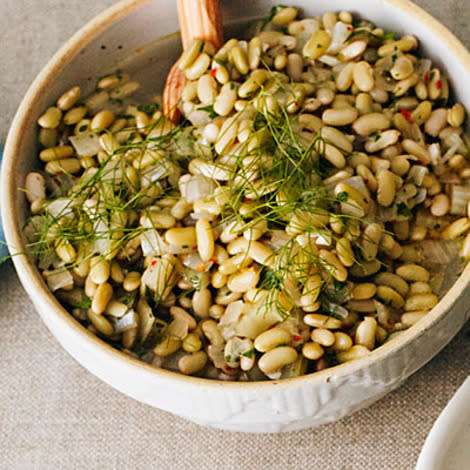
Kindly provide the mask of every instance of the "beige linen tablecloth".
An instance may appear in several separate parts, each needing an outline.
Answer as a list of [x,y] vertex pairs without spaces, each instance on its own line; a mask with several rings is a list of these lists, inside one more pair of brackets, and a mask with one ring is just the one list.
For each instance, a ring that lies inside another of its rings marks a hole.
[[[316,429],[277,435],[258,435],[236,434],[203,428],[125,397],[90,374],[66,353],[43,325],[20,284],[11,263],[7,262],[0,269],[0,469],[54,469],[238,469],[405,470],[413,468],[428,431],[445,405],[470,372],[469,347],[469,325],[431,362],[407,381],[403,386],[374,405],[341,421]],[[0,107],[0,140],[4,138],[16,107],[33,78],[58,47],[78,28],[104,8],[112,4],[113,0],[0,0]],[[447,25],[466,45],[470,46],[470,0],[419,0],[418,3]]]

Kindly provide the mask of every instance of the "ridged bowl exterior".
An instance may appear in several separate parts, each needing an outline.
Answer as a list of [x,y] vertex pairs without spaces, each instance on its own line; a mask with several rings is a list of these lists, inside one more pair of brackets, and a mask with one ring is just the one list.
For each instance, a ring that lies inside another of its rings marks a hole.
[[[118,352],[91,334],[71,317],[48,291],[38,272],[23,254],[12,257],[19,277],[45,323],[64,348],[81,364],[105,382],[137,400],[184,417],[200,424],[228,430],[250,432],[281,432],[316,426],[339,419],[374,402],[398,386],[442,349],[460,329],[468,317],[470,270],[466,269],[452,289],[424,319],[397,338],[380,347],[368,357],[311,375],[282,381],[246,383],[227,383],[189,377],[154,368]],[[166,73],[178,54],[176,38],[170,36],[159,42],[153,42],[156,37],[167,35],[177,30],[176,9],[173,0],[125,0],[103,13],[87,25],[60,49],[34,82],[23,101],[12,124],[5,151],[2,176],[2,210],[7,240],[13,253],[24,251],[21,229],[28,213],[23,193],[17,190],[23,186],[25,176],[35,165],[37,151],[35,122],[43,109],[74,84],[85,84],[84,92],[91,91],[94,78],[119,66],[133,70],[145,86],[161,86]],[[462,45],[440,24],[407,0],[355,0],[354,10],[389,31],[412,32],[418,36],[425,52],[438,62],[449,74],[458,99],[470,110],[470,56]],[[223,2],[225,26],[244,19],[262,16],[278,1],[242,2],[232,0]],[[331,0],[325,2],[302,0],[293,1],[283,0],[284,4],[302,6],[307,14],[318,14],[328,10],[338,11],[351,9],[351,0]]]

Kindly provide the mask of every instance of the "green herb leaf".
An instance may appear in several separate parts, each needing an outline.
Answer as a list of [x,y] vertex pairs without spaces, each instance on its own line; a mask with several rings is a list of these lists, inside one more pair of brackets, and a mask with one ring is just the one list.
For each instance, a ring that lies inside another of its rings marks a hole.
[[204,111],[208,112],[211,119],[215,119],[213,118],[217,117],[217,113],[214,110],[213,105],[206,105],[208,106],[198,107],[197,110]]
[[412,213],[405,202],[400,202],[397,206],[397,214],[402,216],[409,217],[413,214]]
[[254,357],[255,353],[255,350],[253,349],[249,349],[251,350],[246,351],[241,354],[241,356],[245,357],[250,358]]
[[75,308],[83,309],[86,310],[90,308],[91,308],[91,306],[92,302],[90,298],[84,294],[82,296],[82,300],[78,302],[75,304]]

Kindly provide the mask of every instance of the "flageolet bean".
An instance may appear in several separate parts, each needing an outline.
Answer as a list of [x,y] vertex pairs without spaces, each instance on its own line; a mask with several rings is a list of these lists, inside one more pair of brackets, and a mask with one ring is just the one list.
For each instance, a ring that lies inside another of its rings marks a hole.
[[243,293],[255,288],[258,283],[260,276],[259,271],[255,268],[246,268],[241,270],[237,273],[230,275],[227,281],[227,285],[229,289],[233,292],[239,292]]
[[106,129],[111,126],[115,119],[115,114],[110,110],[102,110],[95,115],[92,119],[90,125],[90,129],[93,131],[97,131],[101,130]]
[[438,299],[436,295],[428,293],[429,294],[419,294],[411,296],[407,298],[404,307],[406,311],[416,311],[429,310],[433,308],[438,303]]
[[248,62],[245,52],[238,46],[234,46],[230,51],[229,54],[233,63],[237,69],[240,73],[240,74],[244,75],[248,73],[250,69]]
[[63,94],[57,101],[57,107],[63,111],[67,111],[75,105],[80,98],[81,94],[81,90],[79,86],[74,86]]
[[332,12],[325,12],[322,17],[322,21],[324,29],[327,31],[331,31],[334,27],[337,21],[337,17],[336,13]]
[[201,318],[207,318],[209,315],[209,309],[212,304],[212,295],[209,289],[205,288],[205,289],[196,290],[193,295],[192,300],[192,307],[195,315]]
[[90,321],[94,327],[97,331],[105,336],[110,336],[114,333],[114,329],[111,323],[103,315],[97,314],[92,310],[94,309],[89,309],[87,314]]
[[297,358],[297,351],[293,348],[289,346],[281,346],[267,352],[262,355],[258,361],[258,366],[263,373],[267,375],[273,374],[281,369],[287,365],[292,364]]
[[93,297],[92,301],[91,310],[96,314],[100,314],[104,312],[108,303],[111,299],[113,294],[113,288],[109,283],[105,282],[98,285]]
[[168,335],[162,339],[160,343],[155,346],[153,350],[157,356],[165,357],[170,355],[179,350],[182,344],[182,340],[174,336]]
[[291,335],[285,330],[279,327],[274,327],[262,333],[256,337],[254,341],[254,345],[255,349],[263,353],[271,350],[282,345],[289,345],[291,341]]
[[410,327],[412,326],[427,315],[428,311],[426,310],[427,311],[423,311],[407,312],[403,313],[400,318],[400,322],[406,327]]
[[90,261],[90,270],[89,275],[92,280],[97,284],[101,284],[107,281],[110,275],[110,264],[105,258],[96,256],[98,257],[93,257]]
[[366,347],[370,350],[374,349],[375,343],[375,336],[377,328],[377,322],[374,318],[370,317],[365,317],[363,321],[360,322],[356,330],[355,339],[355,343]]
[[449,197],[445,194],[437,194],[434,198],[430,207],[430,211],[433,216],[437,217],[441,217],[447,214],[450,208],[450,202]]
[[395,187],[395,181],[393,173],[388,170],[381,170],[376,173],[377,183],[377,201],[381,206],[387,207],[391,205],[395,197],[396,190]]
[[343,282],[347,279],[348,275],[348,271],[335,254],[330,251],[324,250],[319,250],[319,257],[323,264],[324,269],[328,272],[338,281]]
[[335,340],[332,346],[331,346],[334,351],[346,351],[350,349],[352,347],[353,343],[351,337],[347,334],[343,332],[334,332]]
[[359,284],[356,284],[353,289],[352,291],[352,295],[355,300],[364,300],[371,299],[375,295],[377,288],[375,284],[371,283],[363,283]]
[[200,338],[196,333],[192,332],[187,335],[184,339],[182,343],[182,346],[183,350],[189,353],[194,353],[200,350],[202,346],[202,343]]
[[129,307],[125,304],[121,302],[115,300],[111,300],[107,305],[105,311],[106,314],[117,318],[121,318],[123,316],[129,311]]
[[378,252],[380,240],[382,239],[383,230],[379,223],[373,223],[366,226],[362,235],[361,246],[361,253],[365,260],[370,261],[376,258]]
[[457,102],[449,111],[448,109],[447,120],[450,126],[458,128],[462,125],[465,119],[465,109],[462,104],[458,103]]
[[377,296],[384,304],[389,305],[393,307],[398,309],[404,306],[405,302],[402,296],[396,291],[390,287],[382,285],[377,287]]
[[335,109],[331,108],[324,111],[322,115],[322,119],[325,124],[333,126],[345,126],[351,123],[357,119],[358,113],[355,109]]
[[141,276],[139,272],[135,271],[130,271],[125,277],[123,283],[123,287],[125,291],[130,292],[131,292],[139,288],[141,283]]
[[297,9],[293,7],[287,7],[279,9],[272,19],[272,23],[277,26],[284,26],[286,25],[295,19],[298,13]]
[[308,342],[303,345],[302,350],[302,355],[308,359],[313,360],[317,360],[321,358],[324,354],[324,350],[320,344],[313,342]]
[[[345,65],[340,71],[337,75],[335,80],[336,86],[339,92],[344,92],[350,88],[353,82],[353,76],[354,64],[352,62]],[[334,99],[334,94],[333,97]]]
[[344,266],[349,267],[354,264],[354,254],[351,243],[348,239],[343,237],[337,240],[336,245],[336,253],[339,259]]
[[180,307],[176,306],[172,306],[169,310],[174,319],[178,319],[179,321],[183,322],[188,325],[188,330],[193,330],[197,327],[196,321],[187,311]]
[[383,272],[375,275],[374,282],[379,286],[387,286],[393,289],[397,292],[403,297],[407,295],[409,287],[406,281],[399,275],[392,273],[387,272]]
[[404,56],[400,56],[395,62],[393,66],[390,71],[390,73],[395,80],[402,80],[408,78],[412,74],[414,69],[414,65],[412,61],[408,57]]
[[[87,113],[87,108],[84,106],[78,106],[68,110],[63,117],[64,124],[69,125],[73,125],[77,124],[82,123],[79,129],[86,124],[82,121]],[[83,132],[85,131],[80,131]]]
[[327,50],[331,43],[332,39],[330,35],[324,30],[320,30],[312,34],[309,40],[304,46],[302,51],[305,58],[309,60],[314,60],[322,56]]
[[438,136],[441,131],[446,127],[447,123],[447,113],[448,113],[447,109],[439,108],[432,111],[429,117],[426,121],[424,125],[424,129],[427,134],[434,137]]
[[319,344],[324,347],[329,347],[333,345],[335,341],[335,337],[334,333],[327,329],[321,328],[317,328],[312,331],[311,336],[312,341],[313,341]]
[[25,179],[25,183],[26,197],[30,203],[37,200],[42,200],[46,198],[46,193],[45,178],[41,173],[37,172],[29,172]]
[[318,328],[337,329],[341,328],[342,324],[340,320],[336,319],[336,318],[325,315],[319,314],[308,314],[304,316],[303,320],[307,325],[312,326]]
[[360,278],[367,277],[376,273],[380,270],[381,266],[380,262],[376,259],[371,261],[366,262],[366,261],[358,265],[358,264],[353,265],[349,270],[350,274],[354,277]]
[[354,64],[353,73],[353,79],[354,83],[358,88],[362,92],[369,92],[375,87],[375,82],[372,68],[368,62],[364,61],[361,61]]
[[412,283],[411,285],[408,293],[410,297],[411,296],[419,294],[425,294],[432,293],[431,287],[428,283],[420,281]]
[[470,228],[470,219],[466,217],[456,220],[444,229],[441,235],[443,239],[455,239],[466,233]]
[[385,115],[381,113],[377,113],[373,112],[373,113],[366,114],[359,117],[352,125],[353,130],[358,134],[362,136],[367,136],[372,133],[387,129],[390,127],[390,120]]
[[200,372],[205,366],[208,360],[207,354],[203,351],[198,351],[191,354],[183,356],[178,360],[178,368],[180,372],[186,375],[194,375]]
[[406,281],[411,281],[415,282],[417,281],[428,282],[430,277],[429,272],[423,267],[416,264],[407,264],[400,266],[395,270],[396,274],[402,278]]
[[57,128],[59,126],[62,116],[62,112],[59,108],[53,107],[49,107],[46,111],[42,116],[40,116],[37,122],[42,128],[53,129]]
[[337,358],[340,363],[349,362],[347,361],[355,360],[367,356],[370,352],[368,348],[363,345],[357,344],[352,346],[349,350],[343,351],[338,351],[336,355]]
[[376,306],[375,302],[371,299],[357,300],[353,299],[348,301],[347,306],[349,309],[357,312],[364,313],[371,313],[376,311]]
[[195,80],[202,76],[210,66],[211,60],[210,56],[206,52],[202,52],[191,65],[184,70],[187,80]]
[[165,232],[165,239],[169,244],[174,245],[180,246],[187,245],[189,248],[195,245],[197,241],[195,227],[179,227],[177,228],[171,228]]

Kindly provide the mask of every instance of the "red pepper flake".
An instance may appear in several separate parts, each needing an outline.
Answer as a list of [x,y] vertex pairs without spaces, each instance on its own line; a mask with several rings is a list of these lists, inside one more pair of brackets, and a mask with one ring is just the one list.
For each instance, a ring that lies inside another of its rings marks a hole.
[[151,262],[151,266],[155,266],[157,263],[157,261],[156,260],[152,260]]
[[211,71],[211,75],[214,79],[216,77],[217,69],[215,68],[214,67]]
[[406,120],[407,122],[411,123],[412,121],[410,111],[406,109],[401,109],[400,111],[403,116]]
[[224,367],[225,370],[231,372],[229,371],[233,371],[236,369],[234,368],[233,368],[225,364]]
[[251,199],[247,197],[245,197],[244,200],[244,202],[248,202],[246,203],[251,202]]
[[424,82],[427,84],[429,81],[429,72],[426,72],[424,76]]
[[441,80],[438,80],[436,84],[436,88],[439,90],[441,90],[443,85]]
[[270,329],[274,328],[277,324],[278,323],[274,323],[272,324],[267,328]]
[[59,170],[59,171],[56,172],[56,175],[59,176],[63,174],[63,172]]
[[197,246],[195,245],[196,246],[192,246],[192,250],[195,251],[197,250]]
[[56,178],[54,178],[54,182],[59,186],[61,186],[62,183],[60,179]]
[[213,258],[212,258],[208,260],[210,261],[208,262],[217,263],[217,259]]
[[348,27],[347,25],[347,30],[352,32],[353,31],[356,29],[352,26],[350,24]]
[[293,338],[294,341],[299,341],[303,338],[299,335],[294,335]]

